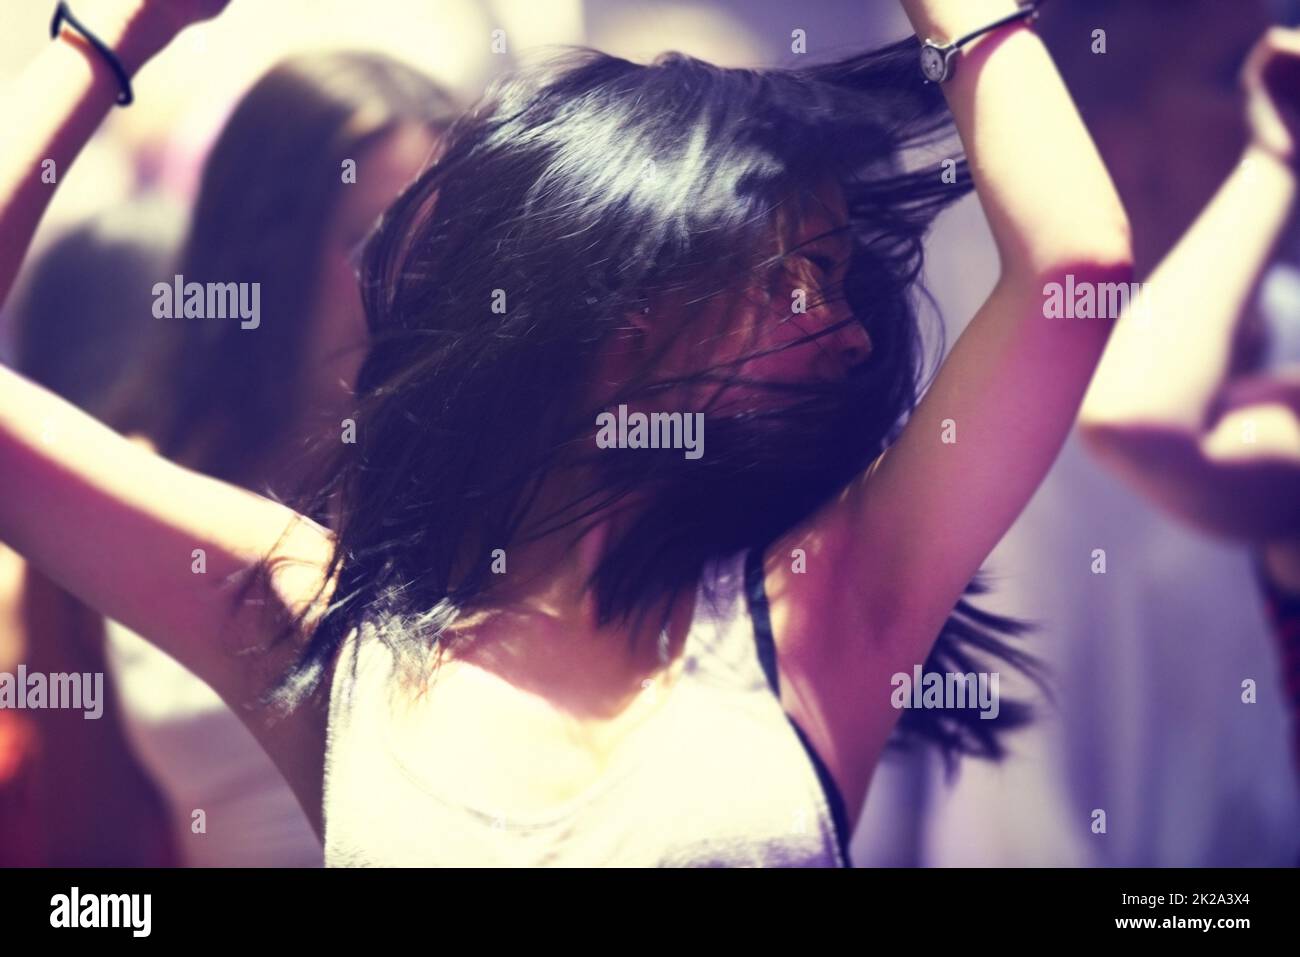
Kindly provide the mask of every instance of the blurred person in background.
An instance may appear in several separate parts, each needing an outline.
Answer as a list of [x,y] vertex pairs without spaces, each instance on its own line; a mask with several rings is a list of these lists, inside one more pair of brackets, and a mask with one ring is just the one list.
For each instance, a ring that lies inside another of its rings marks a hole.
[[[1255,706],[1242,705],[1240,679],[1257,677],[1261,688],[1279,686],[1277,659],[1250,563],[1237,548],[1207,540],[1157,511],[1093,459],[1076,431],[1023,514],[989,559],[1001,582],[988,607],[1041,624],[1039,649],[1052,676],[1057,701],[999,767],[968,763],[951,783],[933,766],[916,769],[925,784],[917,801],[905,777],[914,767],[900,764],[896,793],[880,792],[862,830],[863,859],[927,865],[1238,866],[1291,864],[1300,848],[1300,793],[1289,767],[1285,706],[1278,695],[1261,694]],[[1262,0],[1058,0],[1044,7],[1039,27],[1105,160],[1132,222],[1137,277],[1149,275],[1239,162],[1250,134],[1240,81],[1246,57],[1281,9]],[[954,265],[933,287],[945,316],[964,316],[994,269],[975,210],[961,209],[937,227],[933,255]],[[917,835],[908,847],[892,849],[889,838],[899,830]],[[1105,552],[1105,573],[1095,570],[1095,549]],[[1105,811],[1105,832],[1093,830],[1097,810]],[[1284,244],[1279,255],[1294,259],[1294,249]],[[1225,255],[1237,237],[1224,236]]]
[[[152,198],[109,210],[57,237],[30,266],[7,320],[16,368],[93,415],[106,417],[120,373],[137,362],[150,331],[153,284],[174,259],[185,216],[167,203]],[[146,774],[140,769],[123,734],[119,710],[105,702],[101,718],[86,721],[79,710],[0,710],[0,865],[160,866],[175,862],[164,802]],[[0,544],[0,672],[13,674],[20,663],[32,672],[106,672],[102,619]],[[110,700],[114,692],[109,679],[102,694]]]
[[[266,495],[287,496],[297,491],[322,433],[336,439],[350,404],[352,384],[367,343],[356,273],[356,252],[399,191],[421,170],[458,111],[452,96],[422,73],[381,53],[335,52],[299,54],[274,66],[237,104],[205,163],[189,232],[174,272],[199,283],[234,278],[260,284],[261,324],[254,331],[231,322],[153,322],[145,355],[127,368],[123,388],[104,420],[177,463]],[[320,866],[321,846],[286,783],[254,737],[208,685],[169,656],[116,622],[108,622],[108,658],[127,729],[137,754],[166,794],[173,816],[173,835],[183,863],[190,866]],[[155,278],[171,283],[172,270]]]
[[[135,348],[112,354],[97,353],[84,338],[42,330],[65,366],[91,365],[81,387],[99,382],[110,395],[95,411],[106,422],[179,463],[264,494],[287,495],[295,491],[322,431],[337,435],[367,338],[356,278],[356,252],[389,202],[420,171],[458,111],[450,95],[422,73],[379,53],[337,52],[296,55],[272,68],[237,104],[207,158],[187,235],[178,258],[155,262],[150,272],[125,271],[96,291],[113,303],[144,302],[137,315],[118,317],[119,339]],[[209,686],[177,662],[116,622],[108,621],[107,643],[92,650],[105,659],[131,747],[167,799],[170,841],[186,866],[320,866],[321,848],[290,789],[256,740]],[[260,284],[261,325],[253,331],[228,322],[173,322],[153,317],[149,293],[158,281],[170,285],[175,274],[199,283],[234,276]],[[100,617],[79,604],[82,637],[102,634]],[[54,744],[79,747],[78,727],[67,727]],[[45,627],[28,642],[41,649],[53,632]],[[40,317],[32,311],[23,327],[36,331]],[[60,752],[52,763],[76,771]]]
[[[1300,31],[1277,28],[1256,48],[1245,69],[1250,139],[1237,165],[1198,219],[1154,272],[1141,292],[1146,302],[1122,316],[1080,413],[1082,433],[1096,453],[1145,496],[1179,519],[1208,534],[1249,545],[1282,653],[1284,690],[1292,714],[1295,769],[1300,776],[1300,356],[1281,368],[1263,369],[1268,354],[1267,327],[1260,322],[1257,309],[1261,283],[1295,214],[1300,170]],[[1293,328],[1300,324],[1299,308],[1284,319]],[[1278,689],[1264,684],[1257,693],[1272,694]]]

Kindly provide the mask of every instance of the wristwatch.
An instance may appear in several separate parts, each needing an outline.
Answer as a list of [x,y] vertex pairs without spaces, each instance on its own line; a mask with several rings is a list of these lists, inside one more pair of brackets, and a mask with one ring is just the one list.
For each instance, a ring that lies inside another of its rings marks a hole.
[[1014,22],[1035,19],[1044,0],[1034,0],[1019,10],[1003,17],[946,45],[941,45],[930,39],[924,40],[920,54],[921,71],[927,82],[942,83],[951,77],[955,58],[961,48],[978,37]]

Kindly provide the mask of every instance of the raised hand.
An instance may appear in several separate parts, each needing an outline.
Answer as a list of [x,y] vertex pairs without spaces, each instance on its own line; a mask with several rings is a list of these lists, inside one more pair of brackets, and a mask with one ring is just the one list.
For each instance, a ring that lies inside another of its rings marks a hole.
[[218,15],[228,4],[230,0],[79,0],[71,5],[76,16],[91,29],[118,54],[129,72],[133,73],[147,60],[164,48],[186,27]]
[[229,0],[144,0],[142,5],[154,15],[173,25],[177,31],[192,24],[213,18],[228,5]]
[[1300,29],[1272,28],[1261,37],[1248,58],[1243,73],[1243,84],[1247,97],[1247,117],[1254,143],[1293,167],[1300,167]]

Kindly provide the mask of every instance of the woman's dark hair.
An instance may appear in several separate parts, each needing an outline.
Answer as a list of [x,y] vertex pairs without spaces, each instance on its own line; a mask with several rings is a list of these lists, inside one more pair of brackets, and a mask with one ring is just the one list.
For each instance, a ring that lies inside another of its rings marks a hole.
[[[292,671],[268,699],[290,707],[318,691],[343,640],[354,631],[383,641],[408,664],[423,661],[458,614],[491,604],[504,577],[491,573],[495,552],[629,510],[591,579],[601,622],[626,621],[699,582],[706,561],[765,546],[826,503],[888,446],[914,407],[923,370],[914,288],[921,270],[923,237],[936,214],[972,188],[966,163],[905,168],[911,147],[944,145],[953,132],[941,92],[919,79],[915,39],[831,63],[795,69],[725,69],[676,53],[644,66],[583,48],[503,81],[450,131],[443,156],[392,206],[367,250],[363,291],[373,338],[358,384],[357,443],[343,447],[322,496],[338,509],[334,596]],[[689,379],[657,379],[652,363],[614,396],[595,397],[591,387],[603,348],[638,313],[703,339],[691,320],[711,301],[733,304],[780,273],[786,251],[773,249],[776,227],[818,183],[837,183],[847,202],[852,253],[842,287],[822,294],[842,296],[873,342],[872,355],[841,382],[776,383],[744,379],[737,364],[702,369]],[[669,390],[724,397],[705,406],[709,452],[696,461],[675,450],[594,450],[596,414],[621,402],[653,404]],[[926,662],[927,670],[968,672],[987,655],[1031,672],[1035,662],[1003,640],[1027,627],[961,601]],[[1025,722],[1027,707],[1004,703],[998,720],[981,720],[977,711],[905,711],[896,741],[929,739],[948,754],[1002,755],[998,732]],[[691,304],[674,312],[657,308],[667,301]],[[556,505],[555,488],[572,493]]]
[[302,343],[315,332],[312,321],[327,227],[343,191],[342,164],[401,127],[417,123],[441,134],[460,112],[447,92],[421,72],[381,54],[352,52],[298,54],[274,66],[240,100],[207,158],[189,233],[175,267],[187,282],[259,282],[261,322],[256,331],[243,330],[237,321],[187,321],[156,325],[155,348],[138,366],[129,388],[116,401],[109,422],[120,431],[141,433],[152,439],[163,456],[217,477],[243,484],[263,482],[267,461],[285,455],[290,430],[302,409]]

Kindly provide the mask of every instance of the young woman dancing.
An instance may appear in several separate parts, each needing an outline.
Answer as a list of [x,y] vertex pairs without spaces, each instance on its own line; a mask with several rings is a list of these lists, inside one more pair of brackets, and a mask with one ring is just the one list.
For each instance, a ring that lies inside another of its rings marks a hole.
[[[12,373],[0,375],[0,536],[88,602],[171,652],[242,714],[324,836],[327,864],[841,864],[873,770],[895,730],[956,752],[1000,753],[993,727],[1024,718],[1022,713],[900,709],[894,674],[977,670],[983,653],[1025,663],[997,634],[1013,628],[960,602],[980,564],[1035,489],[1063,441],[1110,330],[1107,321],[1044,319],[1045,283],[1129,281],[1127,222],[1108,177],[1046,52],[1012,0],[903,0],[919,37],[830,64],[791,70],[726,70],[677,54],[641,66],[589,50],[504,81],[450,132],[444,153],[391,208],[367,252],[362,286],[373,340],[329,481],[305,514],[154,457]],[[4,289],[50,194],[37,173],[44,158],[66,165],[118,94],[117,78],[96,53],[66,32],[21,80],[4,107],[16,140],[0,162],[0,289]],[[914,286],[931,217],[970,187],[972,174],[1001,257],[1002,276],[918,404]],[[106,0],[82,12],[132,71],[220,3]],[[704,416],[703,451],[597,442],[601,412]],[[907,151],[948,131],[946,103],[971,163],[906,168]],[[941,45],[997,23],[950,58]],[[304,515],[329,515],[333,534]]]

